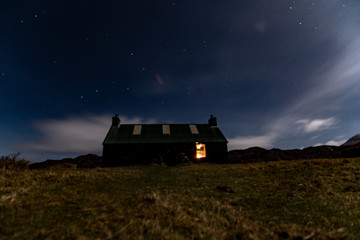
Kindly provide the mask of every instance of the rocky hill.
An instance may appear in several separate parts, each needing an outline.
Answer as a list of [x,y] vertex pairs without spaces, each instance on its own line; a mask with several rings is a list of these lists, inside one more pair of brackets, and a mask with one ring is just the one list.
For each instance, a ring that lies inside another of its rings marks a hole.
[[343,144],[341,145],[344,146],[352,146],[360,143],[360,134],[358,134],[352,137],[347,141]]
[[249,148],[244,150],[235,150],[229,151],[229,163],[245,163],[262,162],[282,160],[289,160],[312,159],[349,158],[360,157],[360,142],[357,144],[346,146],[326,146],[310,147],[302,149],[284,150],[274,148],[274,149],[267,150],[262,148],[256,147]]
[[43,162],[39,162],[35,163],[29,165],[29,169],[34,169],[55,168],[89,168],[100,167],[102,158],[100,156],[93,154],[89,154],[85,155],[82,155],[75,158],[67,158],[60,160],[47,160]]

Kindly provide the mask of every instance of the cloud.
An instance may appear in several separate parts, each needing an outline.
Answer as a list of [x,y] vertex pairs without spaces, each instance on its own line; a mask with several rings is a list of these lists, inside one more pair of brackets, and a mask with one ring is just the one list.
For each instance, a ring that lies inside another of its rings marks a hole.
[[229,142],[228,146],[229,150],[238,149],[244,149],[257,146],[258,147],[268,148],[272,146],[273,146],[274,142],[276,139],[276,135],[266,135],[262,136],[240,136],[233,138],[229,138],[228,141]]
[[[279,140],[296,135],[312,133],[332,129],[338,122],[337,118],[333,117],[323,117],[326,116],[335,116],[340,114],[350,105],[353,107],[360,106],[358,101],[354,100],[355,94],[358,94],[358,90],[360,71],[360,34],[354,35],[352,33],[353,39],[345,39],[340,48],[339,52],[317,69],[315,69],[306,76],[304,80],[301,94],[289,101],[289,104],[271,121],[267,123],[265,127],[267,131],[266,135],[277,134]],[[333,144],[337,145],[338,141],[329,142],[326,144]]]
[[[43,120],[35,123],[35,127],[41,134],[40,140],[34,142],[22,144],[27,151],[44,152],[67,153],[74,153],[83,152],[87,153],[92,152],[100,152],[102,149],[102,142],[106,135],[111,125],[111,115],[92,115],[81,117],[82,116],[71,117],[64,119],[57,119]],[[157,122],[153,119],[144,121],[142,118],[129,118],[125,116],[120,116],[121,123],[134,123],[132,124],[141,123],[152,123]]]
[[338,140],[334,139],[336,140],[331,140],[325,143],[326,144],[320,143],[318,143],[313,146],[316,146],[328,145],[331,146],[339,146],[346,142],[347,141],[343,139],[339,140]]
[[306,119],[302,119],[295,122],[300,125],[300,130],[304,131],[305,133],[309,133],[318,131],[325,130],[335,125],[336,123],[336,121],[334,117],[329,117],[331,118],[323,119],[316,119],[312,120]]
[[[320,66],[316,67],[305,76],[303,80],[301,90],[297,96],[288,100],[288,104],[274,116],[271,120],[266,122],[263,127],[265,130],[265,136],[276,136],[275,140],[271,138],[272,142],[278,140],[283,141],[294,136],[332,129],[338,122],[337,118],[328,116],[336,116],[340,114],[350,105],[355,105],[360,106],[356,96],[355,100],[354,99],[359,90],[360,62],[360,34],[345,34],[353,36],[352,40],[345,38],[339,47],[339,51]],[[241,137],[236,142],[241,146],[250,146],[242,141],[248,137]],[[249,137],[248,141],[264,139],[257,137]],[[339,143],[336,141],[327,143],[335,144]],[[268,141],[264,141],[264,146],[267,146]],[[254,144],[259,142],[261,146],[261,141],[255,141]]]
[[325,145],[329,145],[338,146],[342,145],[346,140],[330,140],[332,141],[328,141]]
[[334,146],[339,146],[346,142],[347,140],[344,135],[340,135],[342,136],[338,136],[329,141],[328,141],[325,143],[319,143],[313,145],[315,146],[327,145]]
[[360,36],[357,36],[357,39],[350,42],[348,44],[341,53],[329,60],[320,71],[316,71],[307,79],[311,84],[311,88],[300,98],[295,106],[298,109],[311,106],[312,109],[320,109],[327,110],[340,109],[344,102],[350,98],[354,92],[353,90],[357,88],[360,71],[360,50],[359,46],[360,42]]

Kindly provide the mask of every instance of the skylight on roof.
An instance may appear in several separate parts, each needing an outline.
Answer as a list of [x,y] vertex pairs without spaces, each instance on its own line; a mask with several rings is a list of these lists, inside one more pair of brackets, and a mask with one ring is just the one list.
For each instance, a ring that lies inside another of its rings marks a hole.
[[135,125],[133,131],[133,135],[140,135],[141,133],[142,125]]
[[170,134],[170,126],[168,125],[162,125],[163,134]]
[[190,129],[192,134],[199,134],[199,132],[196,125],[189,125]]

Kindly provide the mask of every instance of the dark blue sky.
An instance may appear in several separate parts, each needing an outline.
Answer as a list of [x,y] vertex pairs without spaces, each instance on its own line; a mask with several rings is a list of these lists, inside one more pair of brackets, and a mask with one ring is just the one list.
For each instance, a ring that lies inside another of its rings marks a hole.
[[268,148],[298,148],[321,144],[340,144],[360,131],[359,113],[360,99],[359,89],[360,77],[360,2],[356,0],[246,1],[225,0],[221,1],[164,1],[90,1],[84,0],[54,1],[50,0],[26,1],[3,0],[0,5],[0,155],[21,151],[25,157],[35,161],[87,153],[101,153],[101,143],[110,125],[112,114],[119,113],[124,123],[138,122],[147,123],[206,123],[210,114],[216,115],[220,127],[229,141],[229,149],[257,146]]

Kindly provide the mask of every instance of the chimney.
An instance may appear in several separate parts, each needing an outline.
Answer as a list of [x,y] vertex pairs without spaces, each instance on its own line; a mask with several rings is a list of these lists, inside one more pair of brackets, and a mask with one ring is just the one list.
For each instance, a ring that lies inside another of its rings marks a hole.
[[120,122],[121,122],[118,113],[117,115],[116,113],[114,117],[112,117],[112,127],[119,127]]
[[209,118],[208,123],[210,127],[213,126],[217,126],[217,121],[216,117],[215,117],[212,115],[210,115],[210,120]]

